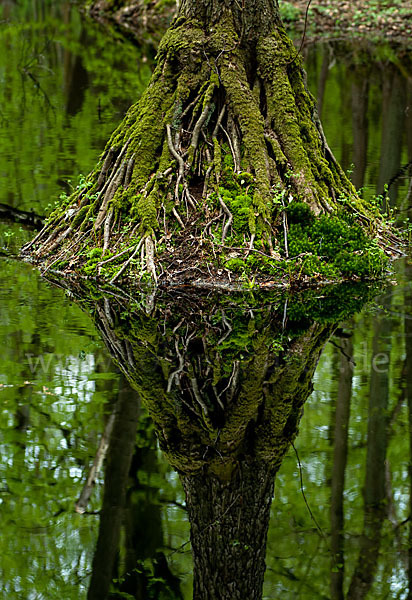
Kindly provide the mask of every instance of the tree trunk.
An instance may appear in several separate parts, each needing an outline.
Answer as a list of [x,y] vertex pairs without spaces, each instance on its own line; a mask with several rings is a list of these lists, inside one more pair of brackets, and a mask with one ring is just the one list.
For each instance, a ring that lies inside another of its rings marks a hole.
[[182,475],[181,480],[185,490],[191,528],[191,540],[194,568],[194,580],[193,599],[198,600],[261,600],[265,568],[266,542],[274,484],[275,471],[265,463],[244,460],[239,466],[238,471],[229,483],[221,481],[216,477],[200,474],[190,476]]
[[[277,2],[258,0],[242,3],[235,0],[183,0],[179,12],[159,46],[157,67],[143,97],[130,110],[109,141],[96,168],[67,201],[51,217],[47,226],[23,251],[47,265],[64,271],[99,276],[113,283],[121,278],[162,280],[191,279],[239,279],[246,273],[267,281],[295,275],[345,277],[349,274],[381,274],[385,261],[370,233],[382,241],[382,228],[377,232],[376,214],[361,200],[329,149],[317,114],[315,101],[306,88],[301,62],[281,23]],[[316,236],[310,227],[315,216],[340,210],[356,216],[356,226],[339,216],[322,221]],[[348,255],[345,235],[350,237],[351,251]],[[357,230],[363,222],[369,232]],[[303,250],[299,246],[304,237],[306,241]],[[329,268],[322,271],[323,260]]]

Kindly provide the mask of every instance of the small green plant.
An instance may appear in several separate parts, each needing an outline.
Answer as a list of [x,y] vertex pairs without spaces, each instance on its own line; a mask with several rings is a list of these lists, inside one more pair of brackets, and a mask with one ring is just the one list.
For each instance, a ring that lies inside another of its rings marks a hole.
[[254,275],[251,279],[245,272],[241,277],[242,283],[242,287],[247,290],[253,290],[255,287],[255,277]]
[[272,341],[271,346],[271,350],[277,353],[283,352],[284,348],[280,340],[276,340],[276,339]]

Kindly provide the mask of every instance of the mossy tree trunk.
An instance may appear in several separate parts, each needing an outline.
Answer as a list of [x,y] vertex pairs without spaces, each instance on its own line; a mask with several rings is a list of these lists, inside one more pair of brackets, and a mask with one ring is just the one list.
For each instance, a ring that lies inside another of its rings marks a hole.
[[88,275],[103,275],[112,282],[137,273],[158,280],[175,278],[184,271],[186,275],[203,277],[230,272],[234,264],[253,256],[270,269],[282,257],[288,259],[286,205],[293,199],[306,202],[315,214],[332,212],[339,207],[349,207],[359,222],[372,226],[374,218],[335,160],[326,142],[313,98],[307,91],[301,62],[281,23],[277,2],[270,0],[239,2],[235,0],[183,0],[174,21],[160,44],[156,67],[149,86],[138,103],[133,105],[109,141],[96,168],[61,208],[51,217],[47,226],[23,251],[66,272],[83,270]]

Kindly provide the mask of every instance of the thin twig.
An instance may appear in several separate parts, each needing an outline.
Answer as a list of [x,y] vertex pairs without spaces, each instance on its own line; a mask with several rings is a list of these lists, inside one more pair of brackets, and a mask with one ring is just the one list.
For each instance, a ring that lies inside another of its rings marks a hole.
[[305,16],[304,29],[300,45],[293,59],[286,63],[286,65],[289,65],[293,63],[296,59],[300,53],[303,47],[304,42],[306,34],[308,17],[308,13],[312,0],[309,0],[308,4],[307,4]]
[[300,459],[296,448],[293,442],[291,442],[292,448],[293,448],[298,462],[300,481],[300,487],[303,498],[309,513],[317,528],[322,537],[327,541],[326,536],[319,524],[310,507],[308,502],[304,491],[303,476],[302,467]]
[[123,255],[129,252],[136,246],[134,245],[133,245],[128,248],[113,256],[103,261],[99,262],[97,266],[101,266],[105,264],[109,263],[119,258]]
[[100,471],[109,446],[110,439],[116,415],[116,410],[114,410],[108,420],[103,434],[100,441],[98,449],[91,468],[79,498],[75,505],[75,510],[77,513],[84,514],[85,512],[93,490],[95,485],[96,480]]

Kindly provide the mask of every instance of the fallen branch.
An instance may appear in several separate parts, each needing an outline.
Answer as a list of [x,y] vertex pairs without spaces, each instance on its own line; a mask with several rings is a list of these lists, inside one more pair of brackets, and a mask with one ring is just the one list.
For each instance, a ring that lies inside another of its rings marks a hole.
[[4,203],[0,203],[0,220],[7,220],[24,225],[33,229],[38,230],[43,228],[45,222],[45,218],[31,211],[31,212],[26,211],[18,209]]

